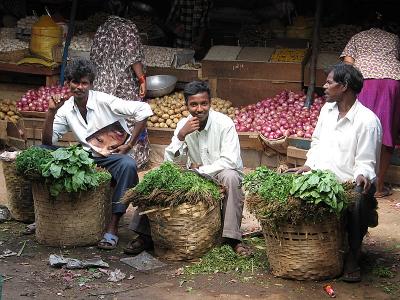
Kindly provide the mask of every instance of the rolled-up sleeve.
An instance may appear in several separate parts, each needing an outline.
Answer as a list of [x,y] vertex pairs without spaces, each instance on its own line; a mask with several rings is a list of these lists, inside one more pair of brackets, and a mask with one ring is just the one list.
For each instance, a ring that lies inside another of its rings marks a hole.
[[53,123],[53,127],[52,142],[54,144],[58,142],[62,137],[62,136],[70,130],[66,117],[59,110],[55,116]]
[[121,116],[133,118],[137,123],[153,115],[152,109],[148,103],[137,101],[129,101],[121,99],[117,97],[113,97],[109,103],[110,108],[112,111],[114,113]]
[[321,111],[321,113],[319,117],[313,134],[310,148],[307,153],[306,158],[307,156],[306,162],[303,164],[315,170],[318,163],[318,156],[320,151],[319,146],[320,142],[320,138],[322,123],[323,115],[322,117],[323,111]]
[[382,140],[382,131],[379,123],[377,127],[370,127],[365,130],[361,132],[358,138],[357,150],[355,158],[354,181],[358,175],[362,175],[372,181],[376,178],[377,162],[380,156],[380,152]]
[[179,140],[177,136],[179,132],[186,123],[188,119],[189,118],[185,118],[178,122],[177,127],[174,132],[170,145],[167,146],[164,153],[164,160],[167,161],[173,161],[175,157],[176,157],[183,154],[185,143],[184,141]]

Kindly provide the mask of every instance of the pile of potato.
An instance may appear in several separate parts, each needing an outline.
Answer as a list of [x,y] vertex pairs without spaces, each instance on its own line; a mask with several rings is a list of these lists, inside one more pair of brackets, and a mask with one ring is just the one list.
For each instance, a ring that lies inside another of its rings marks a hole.
[[[185,104],[184,97],[183,93],[179,92],[175,92],[175,93],[161,97],[150,99],[148,103],[149,103],[154,113],[153,117],[150,117],[146,125],[151,128],[168,128],[175,129],[178,122],[183,118],[189,116],[189,112]],[[233,119],[235,115],[235,109],[230,101],[225,100],[218,98],[211,98],[211,104],[213,110],[223,113],[227,115]]]
[[3,120],[15,123],[20,119],[20,117],[17,111],[16,106],[16,101],[14,101],[7,99],[3,99],[5,100],[0,99],[0,120]]

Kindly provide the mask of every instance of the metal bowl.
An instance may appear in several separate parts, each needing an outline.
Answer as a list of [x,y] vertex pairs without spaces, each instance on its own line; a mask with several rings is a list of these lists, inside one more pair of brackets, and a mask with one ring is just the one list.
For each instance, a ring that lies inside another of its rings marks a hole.
[[146,88],[147,90],[146,97],[154,98],[155,97],[160,97],[168,94],[172,92],[175,88],[177,82],[177,78],[175,76],[169,75],[153,75],[155,76],[150,76],[146,78]]

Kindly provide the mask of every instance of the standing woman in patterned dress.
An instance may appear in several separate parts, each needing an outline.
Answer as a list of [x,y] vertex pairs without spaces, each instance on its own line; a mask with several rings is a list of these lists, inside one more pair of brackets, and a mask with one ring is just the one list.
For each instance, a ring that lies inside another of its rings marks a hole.
[[352,64],[360,70],[364,78],[364,85],[362,90],[358,96],[359,101],[375,113],[378,117],[381,123],[383,131],[383,135],[378,177],[375,197],[379,198],[387,196],[392,193],[389,188],[384,186],[384,179],[399,135],[400,111],[400,42],[398,36],[385,30],[381,13],[376,13],[375,19],[370,29],[361,32],[353,36],[348,43],[342,53],[341,57],[345,63]]
[[[110,16],[104,24],[100,26],[95,34],[90,54],[90,58],[96,66],[97,72],[96,78],[94,82],[94,90],[100,91],[114,95],[125,100],[142,101],[146,93],[146,86],[143,62],[144,58],[142,46],[136,25],[132,21],[116,16]],[[137,143],[133,148],[130,155],[135,159],[138,169],[142,168],[148,162],[150,149],[147,132],[144,132]],[[134,126],[134,121],[127,119],[130,128]]]

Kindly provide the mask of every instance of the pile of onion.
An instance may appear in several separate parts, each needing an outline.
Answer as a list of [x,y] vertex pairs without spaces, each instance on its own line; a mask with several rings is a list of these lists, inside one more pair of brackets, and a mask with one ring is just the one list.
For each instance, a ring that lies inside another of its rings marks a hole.
[[311,138],[318,119],[320,110],[324,103],[324,98],[314,94],[314,98],[312,106],[308,108],[304,106],[306,98],[305,94],[302,92],[283,91],[272,98],[267,98],[258,102],[236,110],[234,122],[238,132],[258,132],[269,139],[278,139],[285,136],[294,136],[298,137]]
[[29,90],[17,101],[16,106],[18,111],[27,111],[46,112],[48,109],[49,100],[50,100],[52,96],[59,94],[63,97],[68,98],[70,95],[70,89],[66,86],[43,86],[36,90]]

